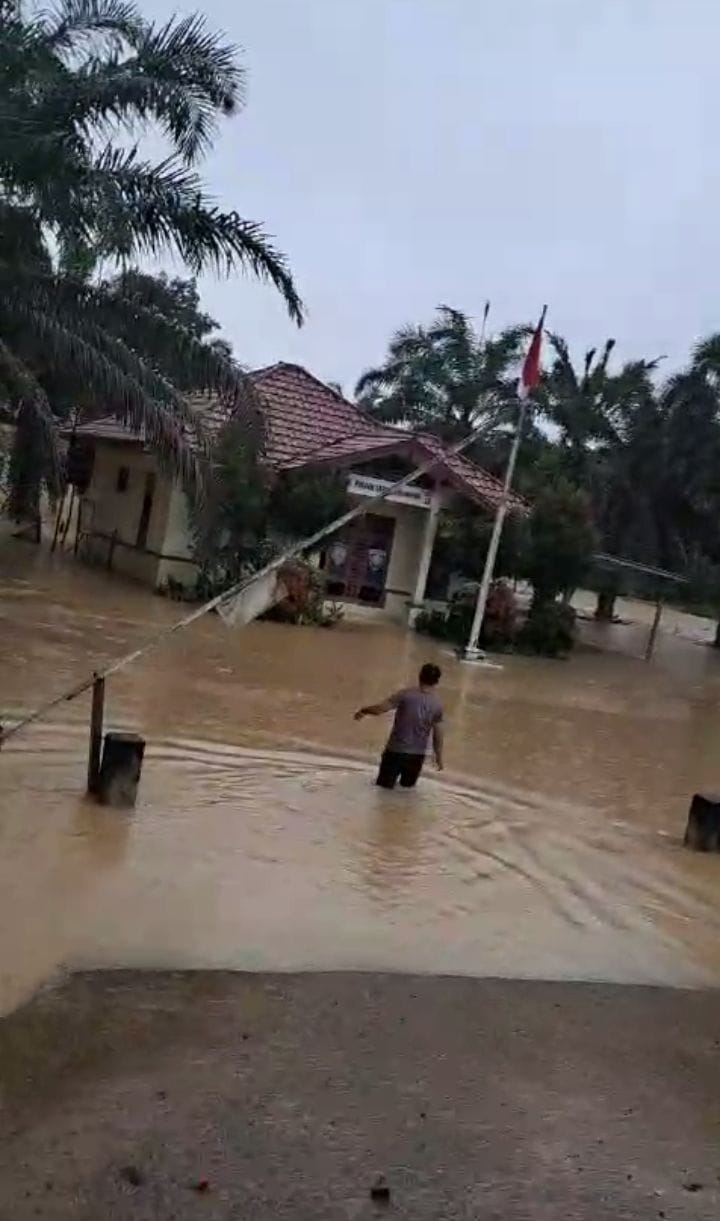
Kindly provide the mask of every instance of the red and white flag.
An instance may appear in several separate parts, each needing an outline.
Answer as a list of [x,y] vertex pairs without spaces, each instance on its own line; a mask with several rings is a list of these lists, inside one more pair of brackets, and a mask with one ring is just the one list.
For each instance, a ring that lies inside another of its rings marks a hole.
[[531,341],[522,369],[517,391],[519,399],[526,399],[539,384],[541,375],[541,369],[540,365],[543,329],[547,307],[545,306]]

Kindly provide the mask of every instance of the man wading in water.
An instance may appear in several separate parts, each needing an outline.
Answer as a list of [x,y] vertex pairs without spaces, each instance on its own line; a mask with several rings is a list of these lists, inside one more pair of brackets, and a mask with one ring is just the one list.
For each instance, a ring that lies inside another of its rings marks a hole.
[[394,725],[381,758],[376,784],[387,789],[393,789],[398,779],[402,787],[411,788],[415,786],[423,767],[429,738],[432,733],[433,753],[438,770],[443,770],[443,733],[442,729],[443,709],[435,690],[441,676],[440,667],[426,662],[419,672],[419,686],[402,690],[380,703],[363,707],[354,715],[357,722],[368,716],[380,716],[395,709]]

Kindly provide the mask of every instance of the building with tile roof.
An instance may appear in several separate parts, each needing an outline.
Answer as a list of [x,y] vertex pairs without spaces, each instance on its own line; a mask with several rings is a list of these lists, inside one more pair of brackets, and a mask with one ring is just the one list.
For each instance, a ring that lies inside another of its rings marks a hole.
[[[494,511],[503,492],[499,480],[433,436],[383,425],[301,367],[282,362],[250,374],[263,420],[262,462],[276,474],[312,468],[347,469],[349,499],[353,504],[378,495],[389,487],[387,464],[406,471],[431,463],[432,467],[421,483],[404,488],[352,523],[345,533],[330,539],[319,560],[326,573],[329,595],[341,601],[380,610],[402,619],[423,600],[439,512],[459,497]],[[80,551],[88,558],[158,587],[174,582],[191,585],[197,573],[185,496],[179,483],[165,474],[143,435],[108,417],[79,426],[75,442],[93,451],[92,475],[80,505]],[[205,434],[217,434],[232,418],[232,408],[217,399],[198,399],[196,404]],[[523,501],[514,497],[510,508],[523,511]]]

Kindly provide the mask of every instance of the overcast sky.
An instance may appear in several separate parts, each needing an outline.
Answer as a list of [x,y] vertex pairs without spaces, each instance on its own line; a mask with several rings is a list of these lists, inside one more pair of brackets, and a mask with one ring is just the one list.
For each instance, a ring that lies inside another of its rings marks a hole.
[[[549,326],[564,333],[577,351],[614,335],[620,357],[668,355],[668,365],[681,362],[698,336],[720,327],[720,0],[306,0],[206,0],[201,6],[211,23],[242,45],[250,81],[245,112],[228,123],[203,170],[210,188],[225,205],[265,225],[288,255],[309,315],[300,332],[290,323],[273,291],[245,278],[201,281],[204,306],[219,319],[240,360],[253,367],[280,359],[298,362],[351,390],[362,369],[382,360],[389,334],[401,324],[427,320],[438,303],[449,303],[479,318],[485,298],[492,300],[491,328],[534,319],[547,301]],[[163,17],[174,10],[165,0],[143,0],[144,11]]]

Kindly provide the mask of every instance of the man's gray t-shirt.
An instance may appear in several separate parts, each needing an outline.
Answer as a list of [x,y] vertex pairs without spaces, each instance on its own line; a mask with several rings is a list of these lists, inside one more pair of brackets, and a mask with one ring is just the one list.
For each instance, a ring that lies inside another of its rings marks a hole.
[[425,692],[417,688],[409,688],[398,692],[390,698],[390,705],[396,709],[394,723],[386,749],[404,754],[425,755],[430,734],[433,726],[440,723],[443,717],[443,709],[439,699],[433,692]]

